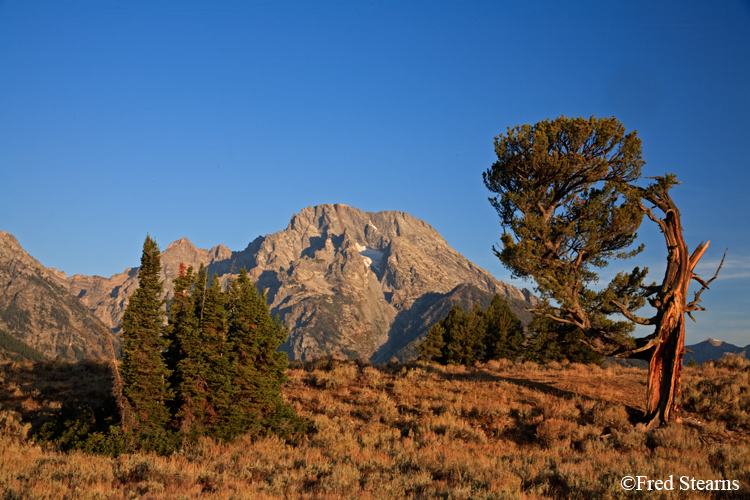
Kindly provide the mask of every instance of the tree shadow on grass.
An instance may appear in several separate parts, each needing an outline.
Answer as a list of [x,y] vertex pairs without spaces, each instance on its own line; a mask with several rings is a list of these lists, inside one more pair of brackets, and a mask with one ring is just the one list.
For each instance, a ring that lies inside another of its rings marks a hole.
[[[489,382],[504,382],[513,384],[519,387],[530,389],[546,394],[564,399],[580,398],[582,400],[595,401],[604,401],[600,398],[592,397],[581,392],[563,389],[554,386],[548,383],[510,376],[493,374],[481,369],[475,369],[461,373],[450,373],[435,366],[430,364],[421,364],[420,367],[426,371],[437,375],[445,380],[454,381]],[[624,407],[631,425],[635,425],[644,422],[644,413],[642,409],[626,404],[619,403]]]

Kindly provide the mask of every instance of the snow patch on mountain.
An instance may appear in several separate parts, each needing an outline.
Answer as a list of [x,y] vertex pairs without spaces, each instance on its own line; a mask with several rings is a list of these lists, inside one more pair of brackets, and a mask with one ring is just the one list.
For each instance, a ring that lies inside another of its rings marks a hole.
[[373,267],[379,270],[382,262],[385,255],[385,252],[381,250],[378,250],[361,245],[357,242],[356,247],[361,256],[362,255],[367,266]]

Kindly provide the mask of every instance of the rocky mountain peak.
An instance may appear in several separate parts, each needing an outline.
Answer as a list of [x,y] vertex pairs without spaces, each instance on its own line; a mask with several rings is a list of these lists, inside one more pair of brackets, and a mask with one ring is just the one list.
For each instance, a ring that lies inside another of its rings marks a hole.
[[169,244],[167,248],[164,252],[177,249],[184,248],[196,249],[195,245],[186,237],[180,239],[173,242]]
[[[234,252],[220,244],[208,250],[198,248],[185,237],[172,243],[161,253],[165,296],[172,296],[172,281],[179,273],[180,263],[197,268],[202,262],[210,275],[217,274],[224,286],[241,267],[246,267],[260,289],[265,289],[273,314],[278,314],[290,330],[288,340],[282,347],[294,359],[309,359],[329,354],[382,361],[395,357],[401,359],[414,356],[414,344],[451,304],[457,302],[470,306],[476,303],[488,303],[496,293],[505,297],[520,316],[527,319],[526,309],[537,300],[527,290],[522,291],[502,282],[469,261],[449,245],[436,230],[423,221],[399,211],[366,212],[343,204],[328,204],[307,207],[291,217],[285,230],[256,238],[244,250]],[[130,295],[138,286],[138,268],[133,267],[109,278],[74,276],[64,281],[69,291],[109,327],[117,331]]]
[[22,252],[25,253],[15,237],[11,234],[4,231],[0,231],[0,256],[5,257],[9,257],[13,255],[20,255]]

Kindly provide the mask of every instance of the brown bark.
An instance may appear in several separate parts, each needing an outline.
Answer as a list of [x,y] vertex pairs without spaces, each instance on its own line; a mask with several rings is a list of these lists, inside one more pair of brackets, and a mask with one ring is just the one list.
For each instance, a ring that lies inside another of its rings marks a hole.
[[686,244],[683,237],[679,210],[666,192],[657,198],[650,200],[665,212],[665,218],[656,220],[664,234],[668,250],[668,265],[661,288],[652,302],[657,306],[656,327],[655,335],[659,342],[655,345],[649,368],[646,413],[647,420],[665,423],[671,420],[678,420],[679,400],[681,389],[681,371],[684,352],[685,326],[688,287],[692,276],[692,268]]
[[[706,283],[694,274],[695,267],[711,242],[700,243],[691,256],[683,237],[679,211],[668,193],[670,183],[659,184],[661,189],[641,190],[642,199],[650,202],[664,214],[663,218],[656,217],[650,208],[640,205],[649,218],[659,225],[664,235],[668,252],[668,263],[662,286],[646,287],[650,304],[658,310],[654,317],[647,319],[635,316],[627,310],[627,304],[615,303],[629,319],[640,324],[655,325],[655,332],[641,348],[624,354],[632,354],[639,351],[653,350],[649,367],[645,418],[649,424],[664,424],[670,421],[680,421],[679,412],[683,358],[685,350],[685,315],[695,310],[703,310],[698,305],[700,295],[717,276],[721,265],[712,279]],[[693,278],[702,285],[692,302],[687,302],[688,286]]]

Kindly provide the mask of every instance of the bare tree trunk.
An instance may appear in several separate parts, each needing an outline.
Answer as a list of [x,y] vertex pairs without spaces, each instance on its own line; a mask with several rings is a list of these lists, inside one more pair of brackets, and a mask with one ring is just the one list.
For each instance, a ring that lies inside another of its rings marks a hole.
[[[667,193],[664,193],[657,207],[664,209],[666,216],[658,221],[664,234],[668,250],[668,263],[661,289],[651,303],[657,306],[656,327],[655,335],[659,342],[655,345],[649,368],[646,417],[650,421],[657,419],[660,424],[672,420],[678,420],[679,397],[681,392],[681,371],[684,352],[685,328],[685,315],[687,311],[687,295],[694,265],[691,265],[687,247],[683,238],[679,211]],[[658,206],[665,203],[666,207]]]
[[129,404],[123,393],[123,383],[119,371],[114,346],[112,341],[111,332],[102,329],[102,333],[105,335],[110,353],[110,361],[113,378],[112,394],[117,404],[121,419],[121,428],[126,432],[133,427],[133,420],[132,409]]
[[[679,210],[669,195],[668,190],[674,182],[674,178],[658,178],[659,182],[651,188],[641,190],[642,199],[650,202],[664,213],[664,218],[657,218],[650,209],[640,205],[648,217],[659,225],[664,235],[668,252],[668,264],[662,285],[647,287],[649,303],[658,310],[653,318],[646,319],[635,316],[627,310],[627,304],[615,303],[629,319],[644,325],[656,325],[655,331],[644,346],[627,354],[653,349],[649,367],[646,410],[645,414],[648,424],[662,424],[672,421],[680,422],[679,411],[683,358],[685,350],[685,315],[704,308],[698,306],[701,294],[716,277],[723,264],[723,259],[713,278],[706,282],[694,274],[695,267],[711,242],[700,243],[691,256],[683,237]],[[688,288],[691,280],[697,280],[702,286],[691,303],[687,301]]]

